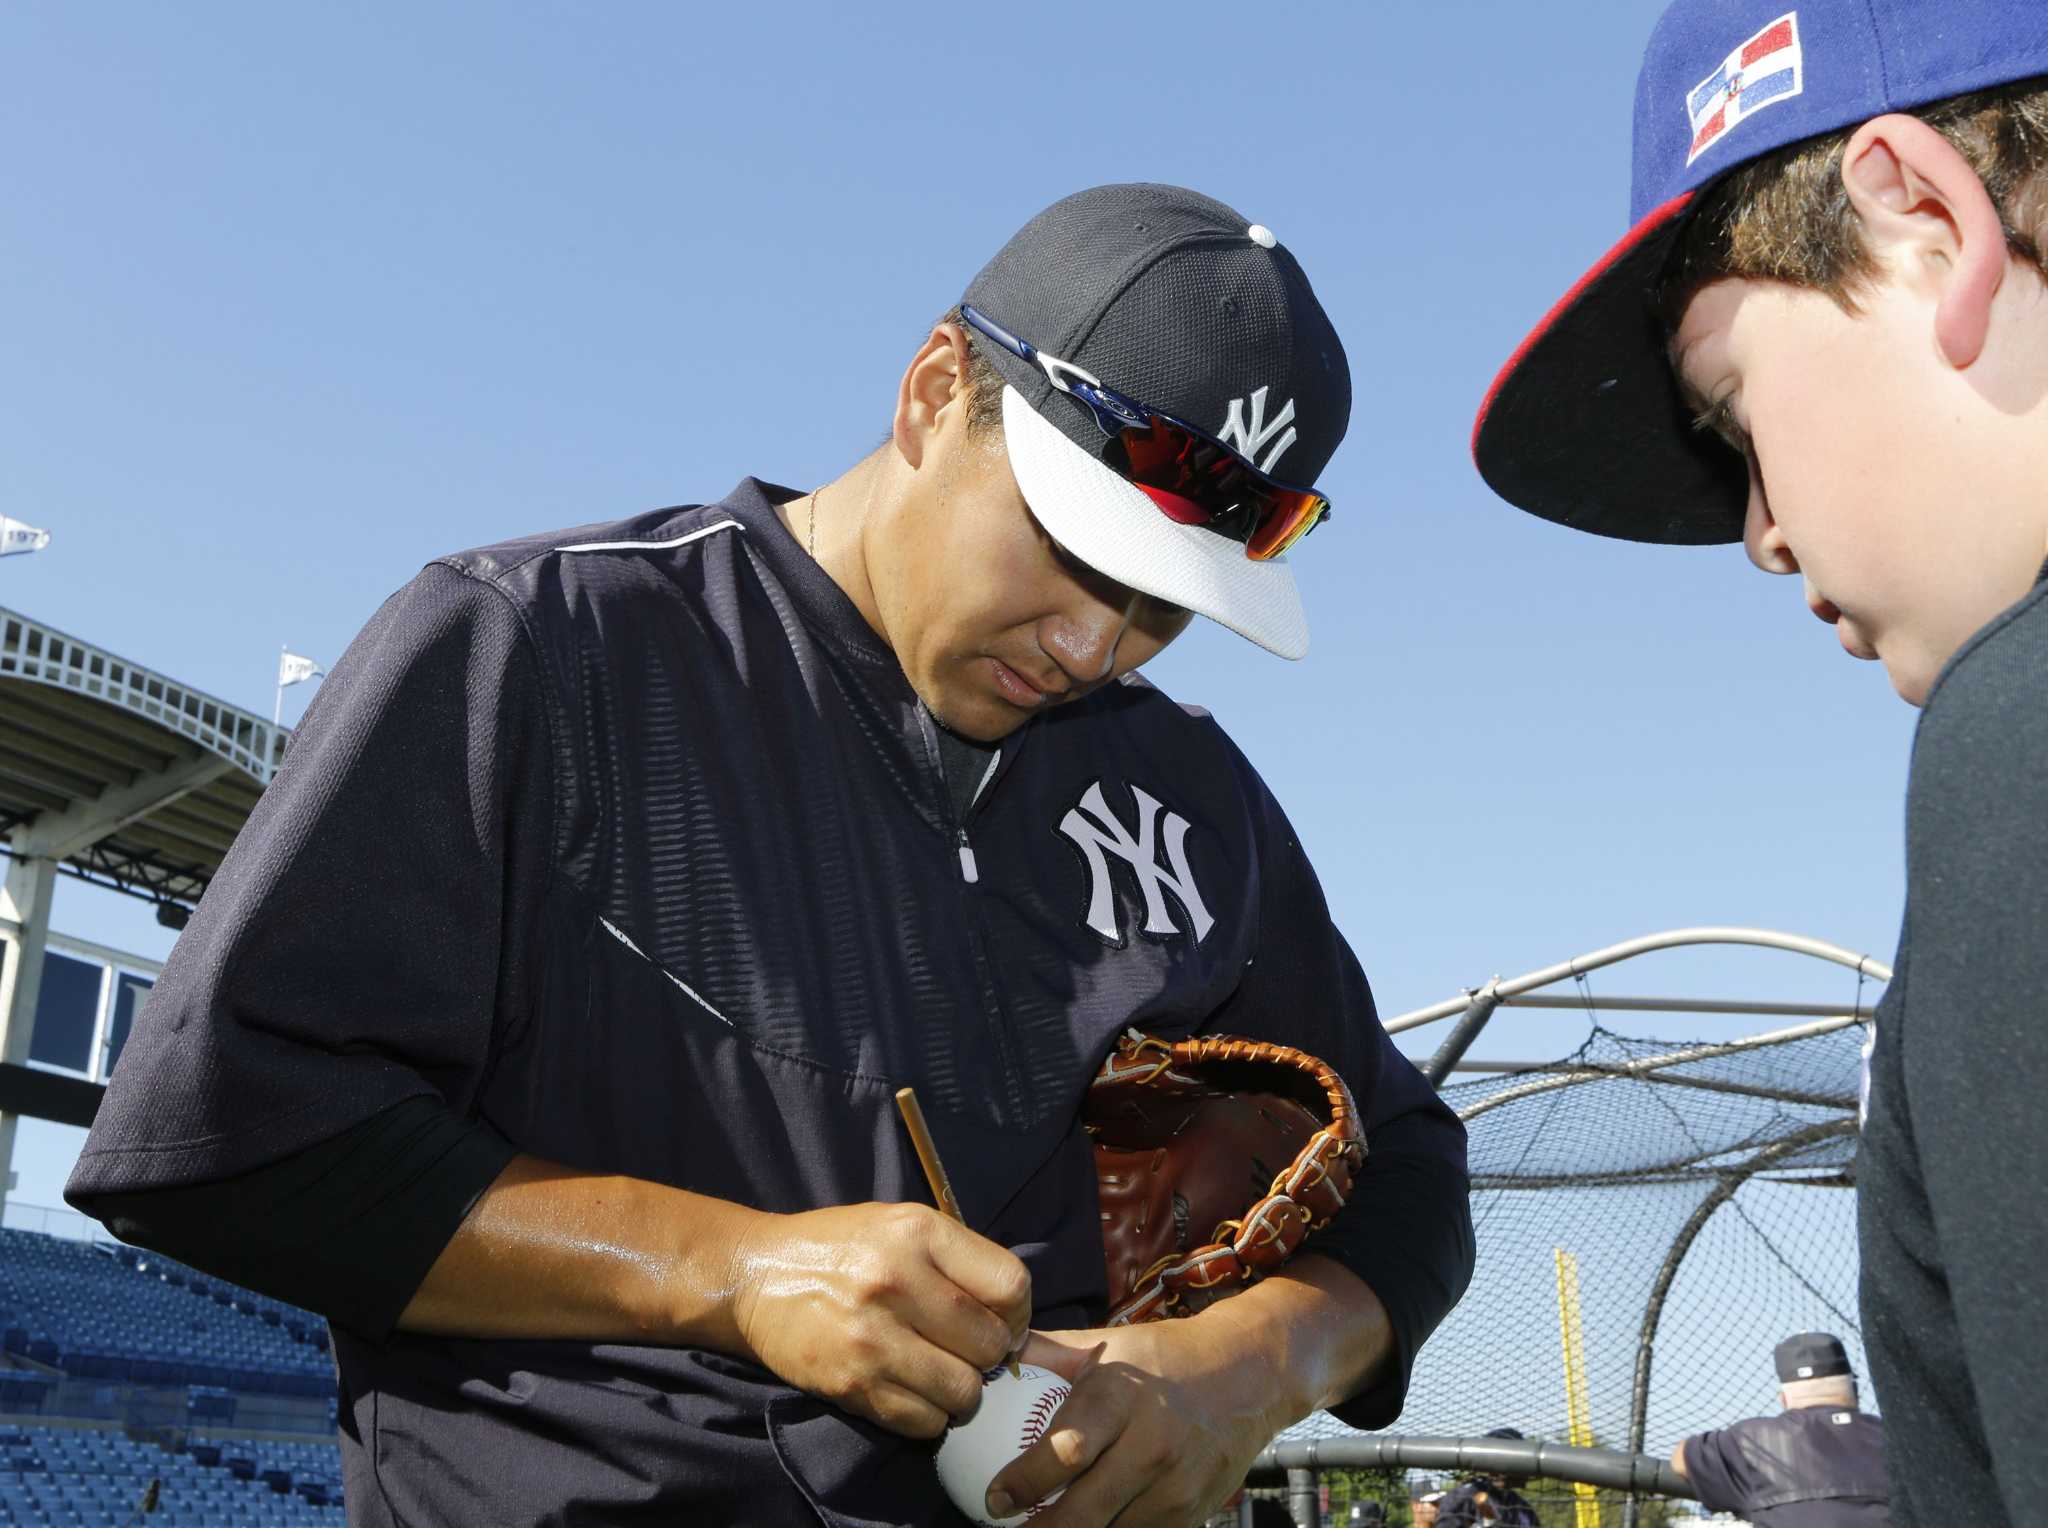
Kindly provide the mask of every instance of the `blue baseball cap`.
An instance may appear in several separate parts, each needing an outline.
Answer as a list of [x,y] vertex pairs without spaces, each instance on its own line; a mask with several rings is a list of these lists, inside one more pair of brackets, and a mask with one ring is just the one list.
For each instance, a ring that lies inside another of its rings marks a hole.
[[1671,369],[1656,293],[1678,233],[1703,190],[1740,165],[1784,146],[1958,95],[2048,74],[2048,5],[2039,0],[1699,0],[1678,0],[1665,11],[1648,43],[1635,94],[1630,230],[1548,313],[1506,363],[1480,407],[1473,439],[1474,462],[1495,493],[1530,513],[1577,529],[1637,541],[1706,545],[1740,540],[1747,501],[1747,468],[1724,444],[1695,430]]

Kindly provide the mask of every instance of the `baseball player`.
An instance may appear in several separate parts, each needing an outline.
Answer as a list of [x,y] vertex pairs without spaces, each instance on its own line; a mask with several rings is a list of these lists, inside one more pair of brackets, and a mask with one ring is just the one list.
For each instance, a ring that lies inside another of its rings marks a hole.
[[[1471,1477],[1441,1494],[1431,1519],[1449,1528],[1476,1528],[1480,1525],[1499,1524],[1506,1528],[1540,1528],[1540,1514],[1515,1487],[1516,1483],[1527,1483],[1527,1477],[1496,1471]],[[1521,1442],[1525,1435],[1517,1428],[1504,1426],[1488,1431],[1486,1438]]]
[[[1369,1428],[1397,1415],[1416,1350],[1464,1289],[1472,1261],[1461,1126],[1391,1044],[1287,819],[1218,724],[1149,687],[1137,671],[1201,613],[1287,658],[1308,642],[1289,558],[1332,550],[1315,481],[1345,432],[1351,388],[1342,344],[1277,234],[1193,191],[1129,184],[1080,192],[1035,217],[985,267],[902,373],[884,446],[811,494],[748,479],[716,502],[520,539],[436,561],[380,610],[336,669],[156,989],[68,1189],[123,1236],[328,1315],[338,1360],[348,1504],[353,1523],[952,1523],[931,1442],[979,1402],[981,1373],[1017,1348],[1075,1381],[1044,1442],[991,1482],[998,1516],[1064,1489],[1047,1528],[1192,1523],[1229,1494],[1276,1429],[1320,1406]],[[1173,1036],[1208,1030],[1290,1042],[1334,1065],[1356,1096],[1370,1149],[1347,1209],[1281,1271],[1189,1319],[1101,1330],[1106,1288],[1092,1149],[1076,1114],[1089,1077],[1127,1027]],[[934,1210],[892,1098],[914,1085],[967,1224]],[[793,399],[734,399],[802,426]]]
[[1751,1418],[1683,1440],[1671,1457],[1674,1469],[1693,1484],[1702,1505],[1713,1511],[1735,1513],[1760,1528],[1890,1528],[1889,1489],[1883,1458],[1883,1423],[1859,1409],[1856,1379],[1840,1339],[1825,1333],[1800,1333],[1782,1340],[1773,1351],[1782,1411],[1778,1416]]
[[2034,1434],[2048,1404],[2048,1309],[2030,1295],[2048,1258],[2048,1227],[2011,1197],[2048,1165],[2048,1033],[2037,1012],[2048,974],[2048,596],[2040,581],[2048,537],[2048,296],[2042,238],[2048,205],[2048,9],[2031,0],[1680,0],[1665,12],[1646,51],[1635,104],[1633,230],[1556,307],[1509,362],[1479,414],[1474,452],[1487,481],[1513,504],[1572,527],[1653,542],[1741,542],[1758,568],[1801,579],[1807,603],[1853,656],[1881,661],[1900,696],[1921,709],[1907,808],[1907,913],[1893,981],[1877,1015],[1859,1167],[1863,1330],[1886,1430],[1894,1512],[1901,1522],[2043,1522],[2048,1454]]

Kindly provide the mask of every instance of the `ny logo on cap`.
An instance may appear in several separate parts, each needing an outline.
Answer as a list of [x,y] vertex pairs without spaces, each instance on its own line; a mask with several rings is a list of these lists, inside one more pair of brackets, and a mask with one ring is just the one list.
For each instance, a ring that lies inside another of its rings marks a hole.
[[[1270,473],[1281,456],[1297,439],[1297,431],[1290,426],[1295,416],[1295,403],[1291,398],[1270,423],[1266,419],[1266,402],[1269,389],[1262,385],[1249,396],[1250,419],[1248,425],[1245,416],[1245,398],[1231,399],[1227,419],[1219,434],[1219,439],[1237,450],[1264,472]],[[1257,454],[1284,429],[1284,433],[1263,461]]]
[[1687,164],[1691,164],[1735,126],[1760,109],[1801,94],[1803,87],[1803,55],[1795,10],[1767,25],[1729,54],[1719,67],[1689,93],[1686,104],[1693,131]]
[[[1155,936],[1177,936],[1185,933],[1168,911],[1165,894],[1170,892],[1188,916],[1198,944],[1215,923],[1194,882],[1185,848],[1190,822],[1135,785],[1129,787],[1138,812],[1136,831],[1126,828],[1107,804],[1100,779],[1086,789],[1078,806],[1067,811],[1058,828],[1078,849],[1090,873],[1090,896],[1083,922],[1100,937],[1115,946],[1123,943],[1122,929],[1114,908],[1107,855],[1123,859],[1137,875],[1146,910],[1143,932]],[[1162,836],[1168,866],[1157,863]]]

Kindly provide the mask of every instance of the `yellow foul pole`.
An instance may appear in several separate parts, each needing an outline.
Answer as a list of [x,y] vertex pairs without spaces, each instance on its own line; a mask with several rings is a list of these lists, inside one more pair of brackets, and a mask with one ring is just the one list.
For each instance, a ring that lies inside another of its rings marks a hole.
[[[1569,1442],[1576,1447],[1593,1447],[1595,1441],[1590,1422],[1581,1325],[1576,1255],[1559,1248],[1554,1250],[1568,1422]],[[1574,1483],[1577,1528],[1601,1528],[1601,1514],[1594,1486],[1583,1482]]]

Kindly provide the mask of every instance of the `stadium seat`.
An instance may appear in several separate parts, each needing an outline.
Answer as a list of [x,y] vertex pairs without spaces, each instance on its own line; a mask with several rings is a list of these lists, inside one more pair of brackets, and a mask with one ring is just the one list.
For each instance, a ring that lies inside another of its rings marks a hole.
[[[0,1229],[0,1352],[53,1355],[62,1375],[0,1365],[0,1410],[20,1416],[46,1410],[57,1387],[73,1425],[0,1424],[0,1528],[16,1523],[68,1528],[126,1528],[152,1478],[162,1482],[153,1528],[342,1524],[339,1454],[333,1436],[338,1407],[324,1323],[311,1314],[132,1248],[87,1245],[40,1234]],[[116,1429],[140,1399],[157,1408],[158,1424],[191,1427],[210,1434],[174,1451],[129,1438]],[[233,1437],[229,1431],[243,1415],[264,1426],[302,1416],[313,1431],[303,1443]]]

